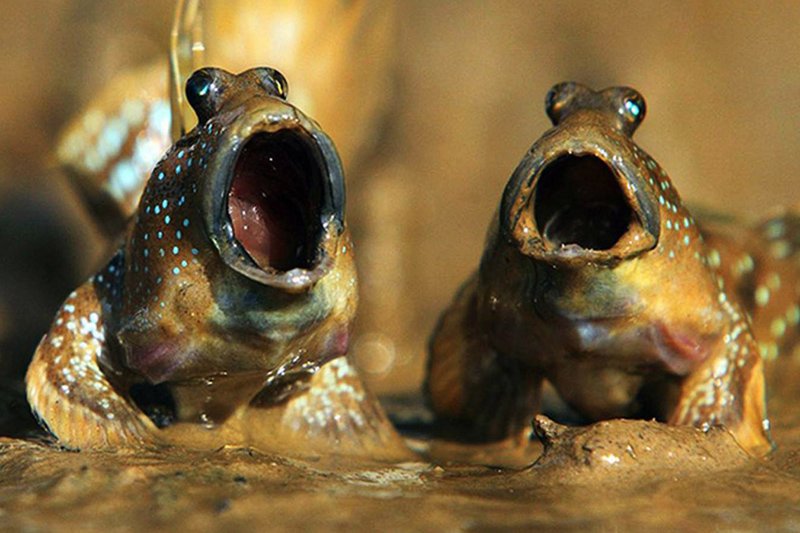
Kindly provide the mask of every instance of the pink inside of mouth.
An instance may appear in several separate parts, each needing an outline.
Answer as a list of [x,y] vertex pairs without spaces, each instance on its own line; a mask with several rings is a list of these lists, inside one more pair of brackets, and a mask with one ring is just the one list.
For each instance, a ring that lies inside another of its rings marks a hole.
[[320,187],[321,174],[305,139],[297,132],[285,130],[274,133],[257,133],[246,142],[236,163],[228,197],[228,212],[232,223],[235,238],[259,267],[285,271],[297,268],[310,268],[315,258],[317,241],[321,230],[320,215],[321,192]]

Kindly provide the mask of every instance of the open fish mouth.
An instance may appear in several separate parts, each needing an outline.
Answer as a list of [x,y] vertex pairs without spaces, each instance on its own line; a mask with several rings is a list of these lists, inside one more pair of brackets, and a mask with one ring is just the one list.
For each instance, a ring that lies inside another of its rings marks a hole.
[[233,236],[256,265],[263,269],[286,272],[295,269],[311,269],[319,258],[320,241],[324,233],[322,223],[323,177],[325,171],[313,152],[313,145],[307,134],[298,129],[285,129],[274,132],[257,132],[246,140],[233,167],[227,198],[227,209],[233,231]]
[[558,158],[544,168],[538,181],[534,198],[535,221],[539,232],[546,242],[557,248],[572,245],[591,250],[611,250],[627,232],[637,218],[612,169],[601,159],[592,155],[566,155]]
[[217,149],[219,154],[212,161],[211,177],[204,185],[210,188],[205,196],[205,218],[209,236],[227,266],[255,281],[276,288],[297,292],[310,288],[332,268],[338,238],[344,230],[344,178],[340,160],[330,139],[298,111],[283,102],[268,101],[228,129]]
[[578,266],[588,264],[614,264],[652,249],[657,245],[659,237],[659,214],[641,169],[626,163],[624,158],[609,156],[608,148],[592,143],[581,143],[568,139],[548,148],[534,147],[533,155],[517,169],[510,186],[517,187],[514,201],[504,204],[510,231],[523,254],[540,261]]

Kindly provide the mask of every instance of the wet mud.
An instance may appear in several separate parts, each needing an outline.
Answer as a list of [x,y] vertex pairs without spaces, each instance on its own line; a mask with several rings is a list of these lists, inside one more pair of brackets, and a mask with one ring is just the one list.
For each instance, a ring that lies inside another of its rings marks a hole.
[[357,529],[434,531],[551,528],[562,530],[637,530],[653,528],[692,530],[795,530],[800,516],[800,416],[796,411],[797,392],[791,386],[799,371],[789,360],[772,369],[771,410],[776,450],[765,459],[751,459],[723,429],[704,431],[639,420],[613,420],[586,426],[562,426],[543,416],[536,419],[535,432],[538,437],[527,452],[533,464],[524,468],[489,467],[509,459],[501,445],[485,446],[430,442],[418,436],[408,441],[420,454],[419,461],[396,464],[366,463],[333,456],[304,461],[264,454],[249,448],[223,448],[206,454],[167,449],[135,454],[88,453],[62,449],[42,438],[0,439],[0,522],[8,529],[32,531],[173,529],[223,531],[268,527],[273,531]]

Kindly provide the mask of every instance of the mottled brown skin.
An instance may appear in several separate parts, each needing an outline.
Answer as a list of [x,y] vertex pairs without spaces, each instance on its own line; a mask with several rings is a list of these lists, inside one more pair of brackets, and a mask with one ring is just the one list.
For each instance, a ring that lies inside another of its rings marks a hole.
[[27,394],[36,414],[65,446],[85,449],[134,448],[163,443],[208,448],[229,444],[243,444],[296,454],[327,453],[367,455],[376,459],[406,457],[400,440],[345,358],[357,297],[352,247],[344,219],[344,182],[341,165],[331,141],[316,124],[286,102],[286,82],[277,71],[259,67],[236,75],[217,69],[200,69],[187,82],[187,96],[198,116],[199,126],[178,140],[154,169],[122,246],[105,268],[69,296],[38,348],[27,374]]
[[[441,319],[431,341],[426,393],[440,421],[455,427],[471,438],[486,441],[526,437],[538,408],[542,383],[547,379],[572,410],[586,421],[625,417],[653,417],[674,425],[725,426],[750,453],[761,455],[771,451],[765,407],[762,357],[741,292],[720,268],[720,254],[727,265],[738,252],[733,249],[745,243],[730,239],[731,250],[715,250],[679,197],[665,171],[631,140],[646,111],[644,101],[634,89],[619,87],[596,92],[573,82],[555,86],[547,97],[547,111],[554,124],[530,149],[507,184],[499,209],[490,226],[486,247],[477,273],[467,281]],[[798,293],[790,291],[792,301],[780,310],[793,316]],[[759,335],[763,318],[757,314],[752,316]]]

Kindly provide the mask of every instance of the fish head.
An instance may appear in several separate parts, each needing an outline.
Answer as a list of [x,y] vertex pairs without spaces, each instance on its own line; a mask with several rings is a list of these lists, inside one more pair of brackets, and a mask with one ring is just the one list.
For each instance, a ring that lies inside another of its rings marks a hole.
[[[497,222],[497,240],[507,251],[503,254],[509,265],[522,274],[507,279],[516,280],[512,291],[487,291],[492,299],[523,300],[543,330],[572,333],[551,341],[558,344],[568,337],[571,352],[598,352],[630,355],[632,359],[665,361],[672,369],[684,374],[705,358],[719,338],[724,315],[715,278],[711,273],[700,233],[666,172],[632,139],[647,112],[644,98],[630,87],[612,87],[598,92],[573,82],[555,85],[546,96],[546,111],[554,125],[527,152],[505,188]],[[484,256],[484,279],[498,276],[491,264],[498,263],[495,252]]]

